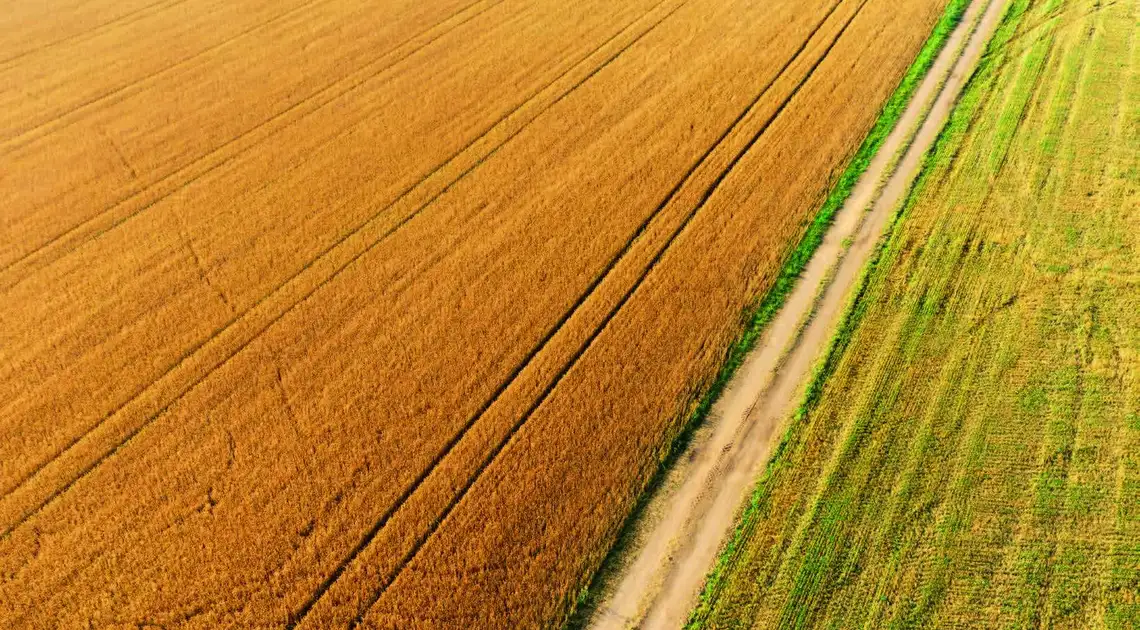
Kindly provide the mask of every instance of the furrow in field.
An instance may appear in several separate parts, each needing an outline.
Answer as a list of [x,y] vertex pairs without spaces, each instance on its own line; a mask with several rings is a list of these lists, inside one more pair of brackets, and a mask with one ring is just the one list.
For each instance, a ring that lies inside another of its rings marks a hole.
[[[935,435],[951,435],[954,441],[943,449],[922,451],[928,457],[940,452],[961,454],[950,474],[934,487],[946,487],[946,495],[933,498],[947,507],[933,516],[944,524],[939,530],[944,545],[954,533],[967,505],[959,499],[978,478],[981,438],[990,430],[978,405],[968,406],[964,402],[983,394],[973,386],[973,377],[986,372],[993,349],[986,343],[957,348],[947,345],[925,349],[914,341],[924,336],[949,339],[966,321],[941,319],[937,314],[949,311],[977,311],[987,306],[987,297],[974,280],[978,268],[991,268],[995,262],[976,255],[977,224],[964,225],[965,239],[949,248],[958,252],[951,265],[936,277],[926,278],[929,287],[912,325],[903,326],[901,335],[910,340],[905,353],[882,373],[884,377],[901,366],[940,357],[941,378],[876,398],[860,419],[853,424],[827,480],[828,486],[851,485],[852,489],[838,496],[822,491],[805,520],[803,532],[832,527],[831,538],[804,534],[801,549],[792,548],[781,567],[783,578],[776,581],[767,597],[780,607],[767,612],[784,622],[839,617],[845,609],[841,602],[857,598],[861,583],[851,583],[851,568],[879,532],[887,505],[877,488],[894,486],[903,473],[901,454]],[[991,154],[986,166],[993,174],[978,203],[988,208],[996,195],[1005,194],[994,185],[1008,166],[1013,144],[1022,142],[1025,123],[1034,103],[1041,101],[1042,73],[1054,49],[1051,42],[1029,67],[1026,89],[1013,91],[1005,101],[1010,121],[994,134]],[[909,401],[902,413],[936,414],[936,427],[928,432],[914,431],[911,425],[879,425],[870,420],[901,401]],[[838,505],[862,505],[859,516],[837,517]],[[928,625],[934,599],[928,592],[919,608]],[[818,563],[802,563],[797,556],[805,552],[824,559]],[[932,402],[923,410],[912,401],[927,398]],[[936,576],[946,569],[946,565],[937,565],[929,571]],[[821,602],[816,593],[829,592],[834,596]],[[936,577],[930,583],[944,588],[946,582]],[[847,623],[863,623],[859,611],[851,611],[858,616]],[[846,538],[846,548],[832,542]],[[881,462],[877,457],[887,453],[892,455]],[[948,388],[949,383],[959,383],[959,387]]]
[[[1106,243],[1097,232],[1081,231],[1066,244],[1081,253],[1073,257],[1077,274],[1042,298],[1058,305],[1050,316],[1071,333],[1056,347],[1049,397],[1057,402],[1044,423],[1038,422],[1037,474],[1021,502],[1027,506],[1007,547],[994,554],[1003,561],[1001,582],[1021,600],[1014,611],[1007,607],[995,613],[1013,623],[1031,623],[1067,627],[1086,627],[1097,624],[1097,608],[1085,602],[1106,599],[1105,576],[1098,573],[1095,559],[1110,556],[1113,504],[1108,501],[1111,472],[1123,454],[1112,447],[1125,439],[1127,428],[1113,418],[1117,409],[1128,408],[1118,378],[1129,369],[1128,361],[1119,355],[1123,344],[1115,331],[1127,324],[1113,305],[1117,288],[1097,275],[1090,254],[1104,255]],[[1103,59],[1128,59],[1129,31],[1125,15],[1097,12],[1084,21],[1078,31],[1069,34],[1079,61],[1065,63],[1065,70],[1075,66],[1075,85],[1058,85],[1071,91],[1064,112],[1065,122],[1054,145],[1056,157],[1045,173],[1044,186],[1031,189],[1039,194],[1042,210],[1058,225],[1080,223],[1073,217],[1104,216],[1110,221],[1119,220],[1128,211],[1115,206],[1124,198],[1125,184],[1117,165],[1126,162],[1128,150],[1118,123],[1124,118],[1126,93],[1124,67],[1098,63]],[[1066,13],[1078,13],[1079,5],[1066,7]],[[955,603],[967,598],[950,595]],[[1023,149],[1023,160],[1033,155]]]
[[[926,34],[908,30],[941,14],[936,5],[912,6],[905,17],[883,3],[871,2],[784,113],[738,165],[644,281],[516,434],[508,435],[504,447],[363,619],[367,626],[526,625],[557,623],[603,554],[642,485],[648,480],[685,404],[695,388],[693,364],[713,365],[733,332],[733,315],[743,310],[745,298],[720,282],[754,282],[751,291],[763,289],[762,268],[768,273],[778,265],[780,247],[762,243],[765,234],[786,244],[787,234],[773,235],[773,223],[793,234],[819,197],[825,173],[843,159],[843,151],[798,155],[790,140],[812,128],[814,138],[832,147],[851,146],[850,138],[864,135],[880,104],[862,90],[890,91]],[[896,66],[873,89],[864,81],[843,81],[842,76],[866,76],[860,68]],[[841,130],[830,135],[813,126],[818,116]],[[802,164],[807,171],[787,172],[775,166],[781,163]],[[864,109],[851,107],[865,98],[874,104]],[[820,111],[826,93],[834,107]],[[782,213],[793,208],[802,213],[796,219]],[[560,595],[556,602],[548,598],[551,587]],[[606,466],[584,466],[581,462],[605,462]]]
[[[401,193],[397,201],[382,208],[365,223],[338,239],[336,243],[241,315],[228,321],[204,341],[188,349],[157,381],[146,386],[29,472],[13,486],[12,494],[49,467],[79,467],[73,479],[49,491],[39,488],[16,502],[26,509],[0,535],[4,536],[99,465],[187,393],[244,348],[258,336],[332,280],[346,268],[417,215],[527,127],[541,111],[560,101],[610,63],[678,9],[685,0],[681,4],[660,2],[652,9],[676,5],[631,34],[628,27],[604,42],[582,60],[586,63],[624,35],[630,40],[612,52],[596,68],[581,62],[565,72],[538,94],[544,93],[579,69],[588,72],[562,91],[546,94],[552,101],[540,105],[520,123],[513,118],[526,106],[536,102],[537,95],[518,106],[470,144],[411,188]],[[426,194],[431,196],[396,221],[378,222],[382,214],[406,199],[423,198]],[[88,445],[72,462],[56,462],[84,440],[105,443],[107,450],[91,458],[90,452],[97,447]],[[450,180],[440,179],[440,190],[428,187],[423,191],[416,190],[445,170],[455,173]],[[488,135],[502,126],[506,135],[495,143]],[[112,435],[88,439],[97,430]],[[151,413],[143,419],[134,419],[141,413]],[[106,422],[112,422],[115,426],[105,429]],[[60,473],[49,473],[49,477],[58,477]],[[92,459],[83,463],[83,456]]]
[[[1119,362],[1114,378],[1119,387],[1124,406],[1133,410],[1125,418],[1123,435],[1117,444],[1118,455],[1114,471],[1105,477],[1106,485],[1111,486],[1107,494],[1112,500],[1112,529],[1108,551],[1102,559],[1100,590],[1109,622],[1124,624],[1129,614],[1135,619],[1140,616],[1140,603],[1128,585],[1135,582],[1136,567],[1140,567],[1140,371],[1125,370],[1126,360],[1136,361],[1138,345],[1125,334],[1118,334],[1113,340],[1116,346],[1111,356]],[[1140,154],[1128,149],[1140,144],[1140,38],[1134,28],[1130,39],[1127,67],[1122,69],[1123,79],[1120,84],[1124,91],[1122,113],[1119,122],[1119,159],[1114,165],[1112,174],[1121,185],[1113,198],[1123,201],[1112,215],[1119,224],[1125,223],[1129,201],[1135,208],[1140,202]],[[1127,269],[1115,269],[1105,276],[1125,290],[1140,291],[1140,271],[1134,266],[1130,274]],[[1124,15],[1134,24],[1140,23],[1140,3],[1133,3],[1131,12]],[[1128,314],[1118,311],[1113,318],[1125,323]],[[1137,328],[1119,323],[1117,330],[1124,331]]]
[[[941,533],[935,543],[940,547],[964,544],[960,554],[937,553],[943,561],[924,577],[932,584],[924,589],[923,607],[914,614],[920,619],[991,619],[1000,615],[978,584],[954,584],[948,576],[967,567],[982,580],[1004,581],[1001,555],[1004,545],[1017,538],[1019,505],[1028,514],[1033,510],[1024,500],[1030,485],[1021,483],[1028,467],[1013,463],[1005,452],[985,453],[987,441],[1029,453],[1044,447],[1046,434],[1033,412],[1018,418],[1016,424],[1007,420],[1009,405],[986,403],[989,413],[967,407],[961,423],[946,430],[954,438],[944,455],[952,465],[928,467],[943,475],[948,495],[930,497],[934,502],[947,504],[930,512]],[[983,186],[962,177],[957,185],[970,185],[983,191],[978,206],[996,213],[1014,197],[1031,189],[1007,174],[1014,172],[1032,172],[1037,164],[1024,149],[1038,145],[1041,125],[1056,105],[1054,77],[1063,62],[1067,41],[1053,28],[1026,49],[1024,58],[1012,50],[1010,58],[1019,60],[1018,79],[1003,104],[1004,112],[993,127],[991,141],[1002,157],[988,159],[988,184]],[[1017,310],[1021,303],[1037,302],[1036,290],[1000,273],[1000,266],[1009,263],[981,253],[975,244],[986,239],[986,224],[970,213],[968,227],[972,246],[961,271],[978,301],[972,305],[949,305],[948,312],[984,313],[988,310]],[[981,346],[987,351],[978,369],[955,380],[940,384],[940,388],[966,388],[981,401],[992,388],[982,384],[1015,377],[1006,361],[995,365],[991,358],[1032,342],[1010,335],[1009,321],[998,317],[1001,326],[981,318],[962,318],[962,324],[937,331],[940,340],[964,334],[965,322],[975,319],[980,339],[966,348]],[[1003,515],[990,524],[984,545],[966,545],[961,525],[980,504]],[[970,501],[973,489],[987,486],[987,477],[998,471],[1017,471],[1004,488],[993,488]],[[1004,309],[992,303],[996,295],[1007,296]],[[1083,41],[1067,47],[1082,55]],[[992,282],[978,283],[977,277],[993,277]],[[946,228],[958,230],[960,225],[947,224]],[[1014,261],[1024,264],[1023,256],[1015,256]]]
[[[152,617],[172,623],[198,609],[197,624],[284,624],[445,442],[573,302],[660,200],[798,45],[814,19],[800,3],[691,2],[559,102],[441,197],[268,329],[107,460],[4,539],[2,601],[27,623],[47,609],[62,620]],[[225,306],[202,287],[202,305]],[[112,600],[78,594],[102,592],[113,583]],[[257,220],[257,208],[241,207],[247,220]],[[153,590],[155,583],[195,586]],[[793,23],[799,38],[781,34]],[[339,153],[336,165],[352,158]]]
[[[249,40],[237,55],[226,49],[204,57],[180,74],[163,77],[119,101],[95,109],[80,120],[0,157],[8,182],[18,194],[11,199],[14,210],[3,227],[14,236],[1,252],[0,290],[8,291],[38,270],[185,188],[250,150],[298,120],[362,92],[375,94],[393,67],[501,2],[501,0],[453,0],[405,9],[393,16],[396,6],[336,5],[336,10],[304,12]],[[250,63],[250,56],[288,68],[288,72],[268,73],[260,63]],[[62,162],[74,165],[61,176],[56,166]],[[243,116],[227,116],[227,108],[241,108]]]

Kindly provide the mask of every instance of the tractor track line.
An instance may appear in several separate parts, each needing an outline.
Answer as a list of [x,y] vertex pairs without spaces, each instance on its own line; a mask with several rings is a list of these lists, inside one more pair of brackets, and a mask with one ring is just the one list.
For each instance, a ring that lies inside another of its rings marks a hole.
[[[491,125],[466,145],[415,183],[405,189],[392,201],[379,209],[357,227],[342,235],[313,259],[304,264],[300,269],[249,307],[220,326],[206,338],[186,351],[173,362],[161,376],[142,387],[116,408],[109,412],[94,425],[76,438],[32,472],[16,483],[9,493],[23,485],[106,421],[121,411],[204,347],[222,335],[251,312],[261,306],[288,285],[319,262],[345,242],[379,219],[385,213],[473,147],[500,125],[504,123],[549,88],[568,75],[580,65],[612,42],[632,26],[669,0],[661,0],[648,11],[634,20],[620,31],[605,41],[544,87],[536,91],[523,102]],[[378,239],[374,245],[391,235],[450,189],[496,151],[497,147],[492,152],[463,172]],[[529,125],[532,119],[503,141],[500,146],[504,145]],[[602,69],[598,68],[576,85],[571,87],[570,92]],[[286,312],[303,302],[307,295],[286,308]],[[535,118],[554,104],[538,111]],[[347,267],[354,261],[355,257],[343,266]],[[273,324],[275,320],[267,324],[266,329]],[[345,129],[339,136],[349,132]],[[221,368],[221,363],[213,369]],[[201,378],[209,377],[209,372]],[[614,56],[620,55],[624,48]]]
[[[333,81],[309,95],[231,138],[168,174],[114,202],[110,205],[0,268],[0,292],[7,292],[28,278],[36,271],[68,255],[86,243],[106,234],[166,199],[185,190],[195,182],[255,148],[261,143],[343,96],[352,92],[476,17],[505,1],[496,0],[378,69],[371,68],[410,43],[460,16],[471,8],[489,0],[475,0],[455,13],[408,38],[357,70]],[[189,174],[188,178],[136,209],[113,220],[101,229],[96,225],[83,234],[84,226],[92,226],[117,208],[177,178]],[[33,257],[42,258],[41,253],[59,243],[61,249],[69,244],[63,240],[71,236],[78,236],[70,242],[70,247],[58,252],[20,278],[2,278]],[[206,164],[228,148],[262,130],[266,130],[263,138],[255,139],[249,144],[223,156],[215,164]],[[295,120],[288,120],[289,115],[314,102],[322,95],[329,97],[300,113]],[[363,72],[367,74],[343,90],[334,90]],[[349,129],[361,124],[362,120],[353,124]],[[198,173],[192,174],[196,168],[201,169]],[[281,121],[280,126],[272,126]]]
[[[422,178],[404,190],[393,200],[355,228],[342,235],[313,259],[302,265],[300,269],[271,290],[246,309],[218,327],[204,339],[180,355],[159,377],[136,390],[129,398],[109,412],[102,418],[6,491],[5,496],[26,483],[82,439],[147,391],[156,383],[164,378],[197,352],[220,336],[250,313],[262,305],[347,240],[378,219],[381,214],[396,204],[469,149],[520,108],[516,108],[498,121]],[[318,147],[326,145],[345,135],[363,121],[358,121],[353,126],[340,132]],[[302,162],[285,172],[291,172],[306,162]],[[252,192],[258,192],[270,184],[266,184]],[[147,210],[150,204],[139,211]],[[559,81],[561,76],[549,85]]]
[[[366,549],[394,515],[422,485],[436,468],[461,441],[466,434],[506,391],[533,360],[560,331],[625,256],[653,221],[691,178],[695,172],[745,118],[775,83],[799,57],[825,23],[845,0],[837,0],[793,55],[733,122],[700,157],[639,226],[625,244],[570,308],[529,352],[490,396],[413,481],[351,551],[348,556],[326,579],[315,594],[295,614],[287,627],[291,630],[301,623],[315,605],[340,577],[351,563]],[[562,372],[568,371],[569,365]]]
[[0,60],[0,71],[5,71],[17,61],[25,57],[43,52],[60,45],[86,40],[98,35],[100,31],[115,26],[123,25],[135,22],[146,17],[139,15],[157,7],[161,7],[152,14],[157,15],[169,8],[187,2],[188,0],[160,0],[102,23],[84,31],[46,43],[41,44],[31,49]]
[[[346,262],[305,292],[299,299],[281,310],[233,350],[191,383],[132,430],[111,449],[81,470],[79,474],[22,515],[0,533],[0,541],[6,539],[12,532],[53,501],[71,488],[84,477],[117,452],[176,403],[249,345],[268,329],[334,279],[342,272],[394,233],[418,216],[433,202],[481,165],[485,160],[529,126],[534,119],[530,119],[486,156],[465,170],[440,192],[385,232],[361,251],[356,253]],[[398,199],[375,215],[372,219],[335,243],[268,295],[218,329],[206,339],[184,354],[159,378],[141,390],[73,441],[64,449],[37,468],[33,474],[27,476],[5,495],[5,499],[12,495],[83,440],[173,372],[205,346],[215,340],[255,309],[263,304],[319,262],[328,254],[357,234],[379,217],[387,208],[398,203]],[[629,43],[541,111],[540,114],[565,98],[627,50],[688,1],[682,0],[680,4]],[[500,118],[500,123],[506,121],[512,114]],[[644,19],[652,10],[633,22]],[[663,0],[653,8],[659,7],[668,0]],[[473,146],[482,136],[473,141]],[[561,76],[571,72],[572,68]]]
[[539,397],[526,411],[468,479],[440,516],[434,519],[429,529],[402,559],[393,572],[369,599],[367,609],[356,618],[349,628],[354,628],[360,624],[370,608],[374,605],[417,555],[475,483],[536,411],[547,399],[561,381],[585,354],[600,335],[656,267],[675,240],[704,206],[727,176],[781,114],[824,61],[869,0],[861,0],[859,7],[807,73],[761,128],[706,190],[700,200],[652,258],[650,263],[634,283],[572,356],[570,361],[561,369]]
[[1043,77],[1057,45],[1055,32],[1050,38],[1047,49],[1034,76],[1032,85],[1026,95],[1013,130],[1011,132],[1009,140],[1002,150],[1002,156],[993,175],[988,178],[986,193],[981,200],[981,207],[987,207],[995,191],[997,182],[1001,179],[1007,165],[1010,151],[1015,140],[1022,132],[1029,110],[1040,95]]
[[301,4],[251,26],[217,43],[213,44],[174,63],[74,106],[49,119],[28,126],[0,139],[0,154],[7,154],[17,150],[38,139],[70,124],[65,118],[72,118],[82,111],[122,94],[152,79],[168,73],[199,58],[225,47],[246,36],[316,5],[330,1],[328,0],[304,0]]
[[[1012,61],[1008,51],[1003,49],[1001,53],[1001,57],[993,68],[989,79],[984,87],[985,93],[984,99],[988,101],[999,87],[996,77],[1003,72]],[[980,123],[982,118],[980,112],[974,111],[968,120],[964,136],[971,137],[975,135],[974,131]],[[929,185],[940,187],[948,185],[956,169],[947,169]],[[960,145],[954,147],[953,151],[948,159],[949,163],[957,165],[965,147]],[[994,52],[987,48],[979,57],[979,65]],[[1010,41],[1017,39],[1017,35],[1015,32]],[[936,150],[938,140],[930,151]],[[1031,5],[1037,0],[1029,0]],[[980,79],[973,77],[972,81]],[[1004,98],[1008,100],[1008,95]]]

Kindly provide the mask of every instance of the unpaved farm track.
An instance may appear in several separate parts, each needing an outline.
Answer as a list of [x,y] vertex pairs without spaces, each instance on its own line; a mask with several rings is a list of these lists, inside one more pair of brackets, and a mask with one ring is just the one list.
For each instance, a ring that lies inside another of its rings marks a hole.
[[21,628],[158,624],[168,627],[516,627],[558,623],[600,562],[684,416],[736,333],[738,313],[770,286],[787,251],[917,51],[945,2],[684,0],[287,2],[185,0],[165,3],[53,3],[5,7],[0,23],[0,416],[0,623]]
[[855,286],[894,210],[917,175],[922,158],[934,142],[1001,17],[1004,0],[975,0],[970,6],[892,131],[848,198],[780,313],[776,316],[712,410],[711,426],[692,442],[679,459],[681,467],[647,509],[658,517],[648,519],[639,544],[627,550],[626,565],[607,600],[593,617],[590,627],[601,630],[682,628],[696,602],[698,592],[732,526],[734,516],[766,462],[784,420],[796,409],[813,366],[825,350]]

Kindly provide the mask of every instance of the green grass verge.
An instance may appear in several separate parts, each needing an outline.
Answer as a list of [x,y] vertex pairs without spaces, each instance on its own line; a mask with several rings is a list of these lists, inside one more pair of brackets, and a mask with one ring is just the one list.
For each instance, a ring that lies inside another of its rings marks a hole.
[[[845,202],[902,115],[915,92],[965,13],[971,0],[950,0],[942,16],[897,88],[885,104],[874,126],[850,161],[796,247],[787,257],[773,286],[758,303],[748,308],[742,318],[746,325],[729,349],[716,377],[691,413],[678,437],[673,440],[657,472],[624,525],[617,541],[590,585],[579,593],[572,613],[565,626],[566,630],[583,629],[598,603],[595,599],[600,581],[615,569],[615,561],[630,544],[636,523],[640,520],[649,499],[660,486],[676,459],[689,443],[697,428],[702,425],[712,407],[755,343],[786,301],[807,264],[820,245],[836,214]],[[723,553],[708,583],[713,584],[721,576]],[[707,602],[702,593],[701,606]],[[731,543],[739,543],[735,534]]]

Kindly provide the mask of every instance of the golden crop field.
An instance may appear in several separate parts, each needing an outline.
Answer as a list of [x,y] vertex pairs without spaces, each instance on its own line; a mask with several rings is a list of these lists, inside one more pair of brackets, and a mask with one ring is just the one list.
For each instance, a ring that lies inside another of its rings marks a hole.
[[53,0],[0,7],[0,628],[529,627],[559,625],[570,612],[742,327],[741,315],[763,295],[941,16],[947,0],[427,0],[164,0]]
[[1013,0],[981,66],[970,82],[835,340],[833,350],[754,492],[689,624],[694,628],[1140,628],[1140,45],[1140,3],[1135,0]]

